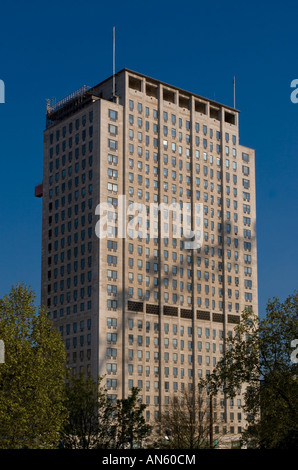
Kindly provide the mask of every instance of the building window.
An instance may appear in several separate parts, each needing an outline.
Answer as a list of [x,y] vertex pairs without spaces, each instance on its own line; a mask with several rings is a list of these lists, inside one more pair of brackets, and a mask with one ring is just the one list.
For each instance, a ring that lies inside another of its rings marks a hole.
[[118,146],[117,145],[117,141],[110,139],[108,139],[108,145],[111,150],[117,150]]
[[118,132],[118,127],[114,125],[110,124],[109,123],[108,129],[110,134],[114,136],[116,136]]
[[109,110],[109,118],[114,121],[116,121],[118,117],[118,115],[117,111],[110,109]]

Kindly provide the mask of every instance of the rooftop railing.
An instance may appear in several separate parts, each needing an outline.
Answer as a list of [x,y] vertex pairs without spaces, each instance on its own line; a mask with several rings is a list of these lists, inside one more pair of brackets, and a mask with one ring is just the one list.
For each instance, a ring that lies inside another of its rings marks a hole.
[[47,113],[49,114],[55,112],[60,109],[66,104],[72,101],[86,93],[91,87],[85,85],[80,88],[61,100],[57,102],[55,98],[47,100]]

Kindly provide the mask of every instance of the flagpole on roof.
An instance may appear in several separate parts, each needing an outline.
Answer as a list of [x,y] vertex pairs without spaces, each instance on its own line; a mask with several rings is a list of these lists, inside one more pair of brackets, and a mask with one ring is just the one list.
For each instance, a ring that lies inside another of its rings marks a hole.
[[115,97],[115,27],[113,27],[113,97]]

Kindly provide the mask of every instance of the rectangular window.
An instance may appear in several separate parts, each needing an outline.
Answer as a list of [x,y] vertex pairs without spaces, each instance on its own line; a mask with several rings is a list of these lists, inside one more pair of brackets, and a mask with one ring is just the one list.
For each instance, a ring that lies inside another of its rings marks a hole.
[[118,127],[114,125],[110,124],[109,123],[108,129],[110,134],[114,136],[116,136],[118,132]]
[[108,190],[111,191],[116,192],[118,191],[118,187],[117,184],[109,183],[108,184]]
[[109,118],[114,121],[116,121],[118,117],[118,115],[117,111],[110,109],[109,110]]
[[108,139],[108,145],[111,150],[117,150],[118,146],[117,145],[117,141],[110,139]]

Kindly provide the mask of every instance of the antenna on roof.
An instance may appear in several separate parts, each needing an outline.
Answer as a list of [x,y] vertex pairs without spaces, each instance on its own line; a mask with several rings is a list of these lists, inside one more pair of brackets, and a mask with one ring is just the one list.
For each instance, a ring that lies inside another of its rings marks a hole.
[[233,102],[234,106],[233,105],[234,109],[236,108],[236,104],[235,93],[235,75],[233,78],[233,92],[234,104]]
[[113,27],[113,99],[116,96],[115,91],[115,27]]

